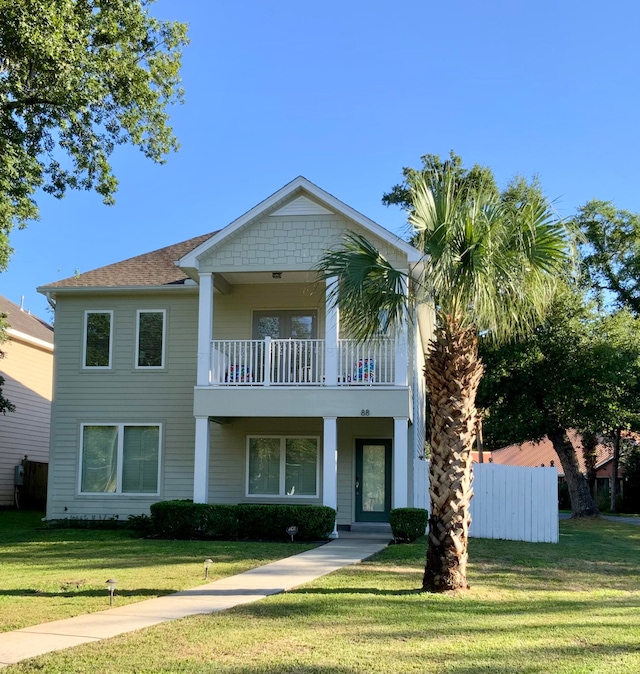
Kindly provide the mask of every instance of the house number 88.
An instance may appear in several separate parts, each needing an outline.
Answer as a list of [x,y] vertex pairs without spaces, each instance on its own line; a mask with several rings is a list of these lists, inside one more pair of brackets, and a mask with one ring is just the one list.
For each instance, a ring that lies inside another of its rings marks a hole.
[[361,409],[361,416],[366,417],[370,416],[370,410],[368,409]]

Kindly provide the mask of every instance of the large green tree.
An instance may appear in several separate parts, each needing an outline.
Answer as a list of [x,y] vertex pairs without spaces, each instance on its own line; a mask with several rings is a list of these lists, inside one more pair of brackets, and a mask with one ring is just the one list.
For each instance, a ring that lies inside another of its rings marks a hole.
[[587,467],[594,461],[592,455],[597,438],[616,438],[621,429],[636,425],[640,375],[640,321],[625,310],[614,315],[600,314],[586,302],[581,291],[567,283],[559,288],[544,322],[528,335],[510,343],[498,345],[482,340],[480,352],[487,369],[478,393],[478,405],[484,409],[484,440],[493,448],[548,437],[560,459],[568,486],[574,518],[598,514],[588,480],[580,471],[576,451],[567,434],[568,429],[579,430],[585,439]]
[[0,0],[0,270],[5,269],[10,255],[9,234],[14,226],[21,227],[39,216],[35,196],[39,189],[61,198],[67,189],[96,190],[107,204],[112,204],[118,183],[110,167],[110,155],[118,144],[136,145],[149,159],[159,162],[178,145],[168,121],[167,105],[183,100],[180,82],[181,51],[186,42],[185,24],[155,19],[148,11],[153,0]]
[[422,589],[435,592],[467,588],[467,549],[470,520],[469,505],[472,494],[471,451],[476,435],[477,417],[474,397],[484,369],[478,355],[478,334],[486,334],[498,341],[529,330],[541,320],[554,289],[556,274],[569,263],[567,232],[535,189],[523,201],[502,200],[496,190],[482,182],[461,184],[459,166],[448,164],[416,177],[410,184],[409,221],[414,245],[424,254],[420,278],[409,280],[409,294],[402,275],[364,238],[351,234],[341,249],[326,253],[320,267],[325,277],[339,278],[337,298],[342,320],[362,341],[384,332],[408,310],[413,313],[417,303],[427,302],[435,309],[436,327],[427,352],[425,373],[430,405],[429,439],[431,452],[429,475],[431,500],[427,557]]
[[580,209],[575,218],[575,226],[581,230],[584,238],[581,248],[581,252],[584,282],[595,293],[601,304],[627,308],[635,314],[640,316],[640,215],[629,211],[619,209],[611,202],[592,200]]

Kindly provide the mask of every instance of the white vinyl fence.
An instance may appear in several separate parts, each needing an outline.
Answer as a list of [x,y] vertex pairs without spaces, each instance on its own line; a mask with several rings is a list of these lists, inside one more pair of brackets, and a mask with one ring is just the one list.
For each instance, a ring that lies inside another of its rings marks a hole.
[[558,487],[558,477],[556,468],[531,468],[500,465],[492,463],[473,464],[474,479],[473,484],[474,495],[471,502],[471,520],[470,537],[555,543],[559,540],[557,491]]

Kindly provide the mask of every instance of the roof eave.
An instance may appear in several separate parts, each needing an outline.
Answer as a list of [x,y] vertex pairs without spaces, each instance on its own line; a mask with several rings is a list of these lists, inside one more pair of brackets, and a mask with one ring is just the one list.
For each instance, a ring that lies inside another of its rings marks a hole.
[[192,291],[197,290],[198,286],[192,279],[186,279],[184,283],[180,283],[161,285],[138,285],[116,286],[65,286],[61,287],[51,286],[41,286],[36,288],[37,292],[55,298],[57,294],[88,293],[94,293],[98,292],[103,293],[148,292],[169,291],[169,292],[184,291]]

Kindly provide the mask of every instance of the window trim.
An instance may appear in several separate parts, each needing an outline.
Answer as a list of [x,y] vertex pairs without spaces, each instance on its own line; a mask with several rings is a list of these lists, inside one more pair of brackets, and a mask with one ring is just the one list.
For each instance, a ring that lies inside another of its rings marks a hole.
[[[114,323],[114,310],[90,309],[85,309],[84,314],[83,343],[82,352],[82,369],[91,371],[100,370],[111,370],[113,361],[113,345]],[[105,366],[94,366],[86,364],[87,353],[88,323],[88,318],[89,314],[109,314],[110,318],[109,347],[109,364]]]
[[[78,479],[77,486],[77,494],[83,496],[95,496],[111,498],[118,497],[143,497],[154,498],[160,496],[161,486],[161,468],[163,433],[163,424],[158,422],[84,422],[80,424]],[[122,492],[123,459],[124,449],[124,427],[143,427],[145,426],[158,428],[158,453],[157,488],[155,492]],[[86,426],[117,427],[118,431],[117,439],[116,468],[116,492],[96,492],[82,491],[82,475],[84,447],[84,430]]]
[[[166,309],[138,309],[136,312],[136,331],[134,351],[134,369],[146,371],[151,370],[163,370],[166,366],[166,321],[167,323]],[[157,366],[147,366],[139,364],[139,355],[140,323],[140,316],[144,313],[161,313],[163,317],[162,320],[162,337],[161,360],[161,365]]]
[[[320,498],[320,435],[294,434],[289,435],[271,434],[251,434],[246,437],[246,459],[245,482],[245,498],[276,499],[315,499]],[[249,493],[250,447],[250,441],[257,438],[275,438],[280,440],[279,494],[263,494]],[[285,491],[286,467],[286,441],[292,439],[312,439],[316,441],[316,457],[315,494],[298,494],[288,495]]]

